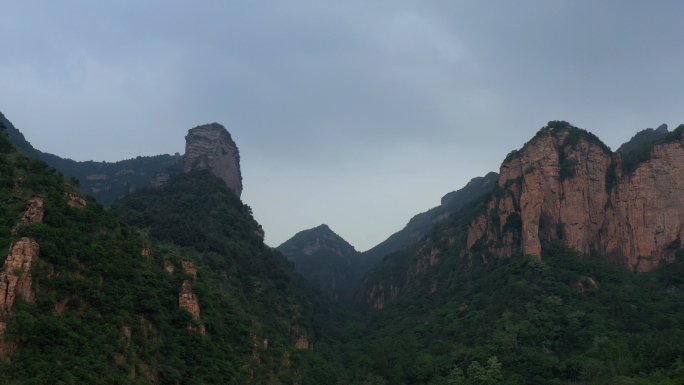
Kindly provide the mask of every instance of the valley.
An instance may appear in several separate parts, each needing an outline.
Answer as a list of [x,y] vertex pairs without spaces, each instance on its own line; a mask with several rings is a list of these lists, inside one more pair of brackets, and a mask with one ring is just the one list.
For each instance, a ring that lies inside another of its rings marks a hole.
[[669,132],[667,126],[642,131],[614,152],[592,133],[562,121],[550,121],[521,148],[502,155],[501,167],[444,196],[439,206],[414,216],[404,228],[362,254],[325,224],[307,230],[291,229],[294,237],[273,249],[264,243],[264,230],[241,198],[243,183],[238,146],[224,126],[214,123],[189,129],[184,154],[141,157],[114,163],[77,162],[35,150],[3,114],[4,134],[0,135],[0,246],[10,249],[0,276],[0,379],[10,384],[77,383],[156,384],[469,384],[684,384],[684,124]]

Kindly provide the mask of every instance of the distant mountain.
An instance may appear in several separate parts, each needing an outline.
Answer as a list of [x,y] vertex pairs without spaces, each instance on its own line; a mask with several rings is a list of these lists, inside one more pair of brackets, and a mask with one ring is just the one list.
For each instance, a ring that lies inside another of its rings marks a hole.
[[0,120],[6,127],[6,132],[14,144],[28,155],[32,155],[44,161],[61,172],[68,177],[74,177],[80,181],[82,190],[96,198],[101,203],[107,205],[117,198],[128,192],[154,183],[161,171],[161,177],[163,181],[171,174],[179,170],[180,155],[139,156],[135,158],[112,163],[106,162],[84,161],[75,161],[71,159],[61,157],[35,149],[19,130],[0,112]]
[[498,174],[494,172],[490,172],[486,176],[473,178],[467,185],[460,189],[446,194],[441,200],[441,205],[433,208],[423,213],[415,215],[403,229],[392,235],[386,240],[369,250],[363,253],[364,259],[367,265],[366,271],[386,255],[411,245],[417,242],[430,230],[438,223],[448,218],[451,214],[456,212],[464,205],[478,198],[493,189],[498,179]]
[[615,152],[621,154],[626,154],[636,149],[645,143],[656,140],[661,139],[667,136],[668,132],[668,128],[667,124],[662,124],[656,129],[648,128],[643,130],[639,132],[635,135],[627,142],[623,143]]
[[446,194],[441,201],[441,205],[413,217],[403,229],[368,251],[361,253],[325,225],[299,232],[292,238],[276,248],[286,257],[295,264],[295,269],[309,281],[332,298],[343,304],[351,301],[358,284],[366,273],[386,255],[417,243],[428,231],[457,211],[464,205],[475,200],[493,189],[498,178],[498,174],[491,172],[484,177],[473,178],[464,188]]
[[339,302],[347,302],[352,299],[353,291],[358,281],[354,274],[354,266],[358,265],[361,255],[355,248],[330,229],[326,224],[317,227],[299,232],[289,240],[275,248],[282,253],[286,258],[294,263],[295,270],[311,283],[330,297]]

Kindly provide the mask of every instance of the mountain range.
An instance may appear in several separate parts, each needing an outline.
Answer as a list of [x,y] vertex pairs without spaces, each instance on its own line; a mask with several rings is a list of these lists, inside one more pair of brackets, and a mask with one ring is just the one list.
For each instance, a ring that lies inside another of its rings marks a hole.
[[325,225],[300,232],[274,250],[263,244],[263,230],[239,197],[243,187],[238,147],[224,127],[215,123],[188,130],[185,154],[140,158],[114,163],[77,162],[38,151],[2,116],[7,136],[0,134],[0,243],[10,249],[0,274],[0,379],[8,383],[257,384],[684,384],[684,171],[684,126],[643,130],[614,152],[594,135],[563,121],[551,121],[520,149],[507,154],[498,173],[487,174],[444,196],[439,206],[413,217],[404,228],[363,254]]

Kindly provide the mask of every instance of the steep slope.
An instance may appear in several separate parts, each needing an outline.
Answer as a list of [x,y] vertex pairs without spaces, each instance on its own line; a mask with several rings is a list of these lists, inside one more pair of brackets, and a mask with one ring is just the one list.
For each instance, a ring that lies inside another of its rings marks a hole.
[[444,220],[451,214],[456,212],[466,204],[477,199],[491,190],[495,184],[498,178],[498,174],[491,172],[485,176],[473,178],[467,185],[460,189],[446,194],[441,200],[440,205],[425,212],[415,215],[403,229],[392,235],[386,240],[367,251],[363,253],[364,257],[368,263],[368,269],[386,255],[418,242],[428,231],[438,223]]
[[[421,242],[387,256],[364,277],[355,304],[369,317],[361,339],[349,342],[346,365],[362,377],[370,368],[377,382],[427,384],[505,384],[623,383],[646,384],[679,383],[684,376],[684,254],[678,239],[682,226],[680,184],[684,163],[683,126],[649,148],[652,156],[639,162],[632,171],[592,134],[561,122],[551,122],[520,150],[510,153],[502,165],[499,182],[488,194],[469,204],[428,232]],[[630,260],[633,245],[649,246],[646,242],[654,242],[653,254]]]
[[615,152],[623,155],[635,150],[646,143],[654,141],[665,138],[669,132],[667,124],[662,124],[656,129],[648,128],[639,132],[635,135],[627,142],[622,144]]
[[178,168],[180,156],[162,155],[147,157],[139,157],[112,163],[91,161],[79,162],[61,157],[35,149],[4,115],[0,114],[0,123],[4,124],[7,128],[6,132],[14,144],[26,154],[33,155],[57,169],[68,177],[73,177],[79,180],[83,191],[92,195],[101,203],[107,205],[117,198],[134,189],[150,185],[161,171],[169,169],[164,174],[174,173]]
[[679,127],[659,142],[647,144],[649,156],[635,164],[625,162],[621,154],[614,154],[594,135],[563,122],[554,121],[542,129],[520,150],[511,152],[502,164],[498,183],[492,191],[479,201],[469,205],[440,226],[415,247],[391,254],[363,280],[357,302],[379,309],[406,293],[423,290],[436,291],[440,286],[439,281],[427,282],[420,278],[427,271],[436,268],[447,253],[456,253],[471,266],[478,260],[485,263],[519,253],[541,256],[543,245],[559,240],[581,252],[601,255],[608,260],[639,272],[652,270],[662,260],[671,262],[680,248],[684,230],[684,126]]
[[331,298],[342,303],[350,301],[354,290],[358,282],[353,274],[353,266],[358,263],[361,256],[351,245],[330,229],[327,225],[323,224],[315,228],[299,232],[293,237],[276,248],[289,260],[293,262],[297,272]]
[[[498,194],[489,201],[487,211],[470,225],[467,248],[471,248],[478,243],[483,252],[474,253],[485,259],[490,254],[494,256],[508,256],[518,249],[527,254],[540,255],[542,243],[560,239],[570,246],[584,253],[596,252],[635,271],[649,271],[662,259],[672,260],[684,233],[684,126],[679,127],[658,143],[648,146],[650,158],[626,169],[622,155],[614,154],[593,135],[562,122],[552,122],[520,151],[509,155],[501,168]],[[519,235],[505,230],[510,215],[523,226]]]
[[304,377],[316,382],[316,377],[308,373],[318,370],[331,377],[337,370],[309,351],[319,336],[312,308],[321,306],[316,295],[283,258],[264,245],[249,208],[218,178],[206,170],[177,174],[159,189],[141,189],[116,205],[118,213],[147,228],[163,244],[122,223],[90,197],[83,197],[74,183],[43,162],[17,151],[5,136],[0,134],[0,247],[11,247],[0,274],[0,381],[10,383],[110,383],[114,384],[267,383],[302,383]]

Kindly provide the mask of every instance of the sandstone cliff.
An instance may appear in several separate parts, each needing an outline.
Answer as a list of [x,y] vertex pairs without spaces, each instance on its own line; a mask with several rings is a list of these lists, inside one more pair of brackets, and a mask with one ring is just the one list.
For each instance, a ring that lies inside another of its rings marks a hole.
[[23,237],[22,240],[17,242],[10,247],[10,253],[7,257],[0,273],[0,311],[5,311],[11,309],[17,297],[20,296],[29,301],[34,300],[34,293],[32,290],[32,277],[31,272],[33,263],[38,257],[40,248],[37,242]]
[[649,141],[628,154],[615,154],[594,135],[563,122],[556,121],[543,128],[521,149],[510,153],[502,164],[496,186],[477,203],[466,207],[442,226],[431,231],[425,239],[415,246],[388,256],[363,279],[356,300],[366,308],[382,309],[391,301],[410,292],[434,293],[447,286],[443,261],[452,267],[467,268],[475,263],[487,263],[496,258],[504,258],[520,253],[542,256],[542,245],[559,240],[580,252],[601,255],[610,261],[627,267],[636,272],[652,270],[662,260],[673,261],[684,237],[684,124],[657,141]]
[[[187,328],[197,331],[202,335],[206,335],[206,327],[201,323],[199,299],[193,291],[189,280],[183,280],[182,287],[179,296],[179,307],[188,310],[193,317],[194,320],[199,323],[199,327],[191,325]],[[195,280],[197,276],[197,272],[194,262],[183,261],[182,266],[185,272],[192,275]],[[167,271],[173,272],[173,268],[169,269],[167,266]]]
[[[593,135],[562,122],[552,122],[519,151],[512,153],[502,165],[497,191],[487,205],[487,212],[479,216],[469,227],[467,247],[483,258],[490,256],[506,257],[519,250],[526,254],[541,255],[542,243],[559,239],[583,253],[598,252],[614,262],[627,266],[636,271],[648,271],[656,265],[660,259],[671,259],[684,234],[684,142],[682,125],[650,150],[650,159],[640,162],[632,172],[624,172],[622,155],[613,153]],[[511,219],[515,221],[515,225],[507,224]]]
[[223,179],[227,186],[240,196],[243,188],[240,167],[240,159],[238,149],[229,132],[221,125],[216,123],[196,127],[188,131],[186,138],[186,146],[185,153],[183,157],[183,169],[185,173],[195,169],[208,168],[216,175]]

